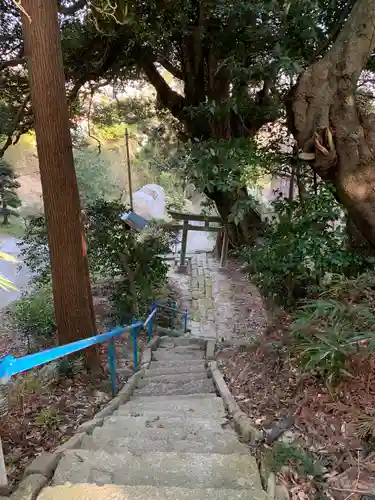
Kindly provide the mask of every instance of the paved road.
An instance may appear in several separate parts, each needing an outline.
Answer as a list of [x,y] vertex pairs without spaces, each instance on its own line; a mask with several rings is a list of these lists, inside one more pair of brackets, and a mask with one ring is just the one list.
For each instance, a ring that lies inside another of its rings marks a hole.
[[[17,289],[17,291],[7,291],[0,288],[0,309],[4,308],[12,302],[20,297],[22,290],[27,287],[31,274],[29,270],[24,265],[19,269],[20,264],[19,262],[15,264],[4,260],[0,260],[0,274],[11,281]],[[19,257],[19,248],[16,246],[19,240],[13,237],[5,235],[0,235],[0,250],[17,258]]]

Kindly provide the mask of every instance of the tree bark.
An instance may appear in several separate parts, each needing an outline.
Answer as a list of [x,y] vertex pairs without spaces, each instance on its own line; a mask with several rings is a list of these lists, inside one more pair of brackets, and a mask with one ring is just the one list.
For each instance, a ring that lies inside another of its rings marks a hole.
[[[196,108],[208,102],[218,106],[227,104],[230,97],[231,82],[224,57],[218,52],[218,48],[204,40],[199,27],[203,21],[201,8],[197,8],[195,24],[191,26],[191,31],[183,35],[181,43],[182,75],[184,82],[184,97],[172,90],[158,71],[152,59],[143,58],[142,67],[149,81],[156,89],[160,103],[168,109],[184,125],[187,138],[197,138],[202,141],[214,139],[218,141],[229,140],[233,137],[246,136],[252,136],[267,120],[259,120],[251,126],[247,124],[235,113],[228,108],[227,112],[222,111],[211,115],[202,111],[191,113],[191,107]],[[233,192],[214,190],[204,190],[205,194],[215,202],[219,213],[228,227],[230,242],[233,247],[253,243],[257,236],[263,232],[263,224],[258,213],[250,208],[239,225],[227,221],[236,202],[240,200],[245,200],[248,196],[246,186]],[[263,94],[268,97],[268,89]]]
[[[95,334],[95,326],[92,316],[92,298],[88,278],[87,260],[82,244],[81,210],[71,143],[68,107],[65,94],[65,85],[56,2],[39,0],[23,0],[22,5],[22,21],[31,92],[44,205],[48,232],[55,314],[59,343],[66,344]],[[96,349],[84,350],[90,368],[98,365],[98,359]]]
[[337,199],[346,207],[349,217],[371,245],[375,246],[375,114],[364,112],[356,103],[356,90],[359,77],[375,47],[375,0],[358,0],[342,30],[331,48],[323,58],[308,68],[300,78],[287,104],[289,113],[289,125],[301,149],[300,157],[307,158],[309,153],[314,158],[311,162],[312,167],[321,178],[335,184]]

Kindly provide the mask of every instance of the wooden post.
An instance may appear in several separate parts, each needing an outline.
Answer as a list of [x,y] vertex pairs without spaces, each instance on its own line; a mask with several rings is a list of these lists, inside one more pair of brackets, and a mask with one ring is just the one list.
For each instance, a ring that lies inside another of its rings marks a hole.
[[229,241],[228,232],[226,228],[224,230],[222,247],[220,263],[220,268],[224,269],[225,268],[227,267],[228,249],[228,245]]
[[130,159],[129,146],[129,139],[128,130],[126,127],[125,134],[126,151],[127,157],[127,169],[128,175],[129,193],[129,197],[130,207],[133,212],[133,201],[132,188],[131,167]]
[[185,265],[185,261],[187,245],[188,229],[188,220],[184,220],[183,226],[182,239],[180,255],[180,268],[183,268]]
[[4,457],[1,439],[1,436],[0,439],[0,494],[4,494],[8,493],[8,483],[6,470]]

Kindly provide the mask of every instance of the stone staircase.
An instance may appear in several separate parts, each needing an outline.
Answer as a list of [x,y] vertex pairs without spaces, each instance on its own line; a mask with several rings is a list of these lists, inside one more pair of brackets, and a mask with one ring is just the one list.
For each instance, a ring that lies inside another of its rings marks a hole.
[[262,488],[256,461],[250,454],[248,447],[238,441],[236,434],[229,426],[221,399],[217,397],[213,383],[206,373],[204,344],[197,339],[182,338],[178,339],[162,338],[159,349],[153,352],[153,360],[130,400],[104,421],[103,426],[94,428],[92,435],[86,435],[79,449],[66,450],[58,465],[50,485],[39,494],[38,500],[264,500],[268,498]]

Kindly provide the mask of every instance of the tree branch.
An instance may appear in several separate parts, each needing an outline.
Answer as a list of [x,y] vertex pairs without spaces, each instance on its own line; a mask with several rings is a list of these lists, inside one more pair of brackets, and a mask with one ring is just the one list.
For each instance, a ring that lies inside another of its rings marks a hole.
[[[293,114],[291,124],[292,129],[297,137],[300,147],[304,147],[318,129],[326,129],[329,125],[329,114],[333,98],[341,84],[341,92],[345,91],[354,94],[361,73],[375,47],[375,0],[358,0],[349,16],[340,33],[330,49],[324,57],[308,68],[300,78],[294,90],[290,95],[293,101]],[[347,104],[348,118],[355,110],[348,100]],[[317,117],[317,109],[322,110]]]
[[5,61],[1,61],[0,64],[0,71],[4,70],[4,69],[17,66],[24,63],[25,61],[22,56]]
[[13,142],[13,137],[18,125],[21,121],[24,115],[26,107],[30,100],[30,92],[25,97],[19,108],[15,117],[10,127],[7,138],[0,150],[0,158],[2,158],[9,146],[11,146]]
[[161,55],[157,55],[159,56],[156,56],[157,62],[160,64],[170,73],[176,78],[183,80],[183,73],[181,69],[175,67],[168,59]]
[[172,114],[176,118],[183,122],[186,118],[183,111],[185,99],[179,94],[173,90],[171,88],[160,74],[157,69],[154,63],[156,61],[146,57],[141,61],[141,66],[149,81],[154,87],[161,102]]

